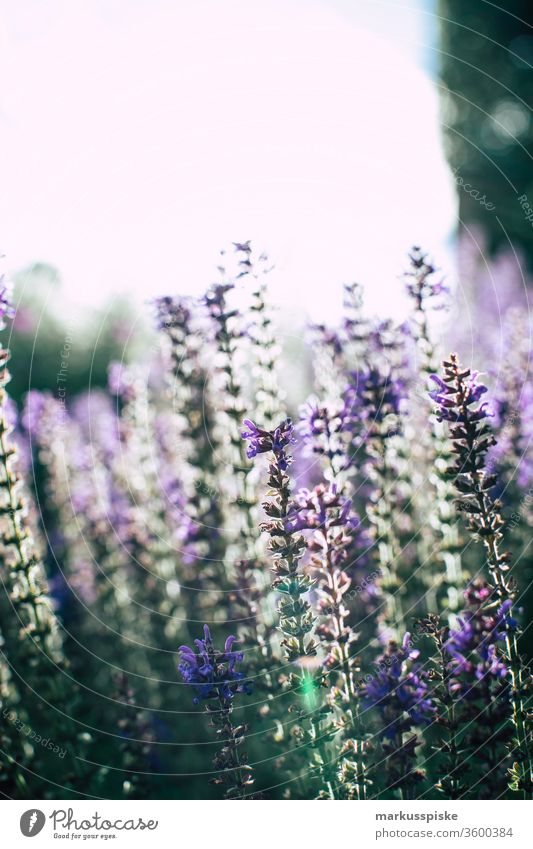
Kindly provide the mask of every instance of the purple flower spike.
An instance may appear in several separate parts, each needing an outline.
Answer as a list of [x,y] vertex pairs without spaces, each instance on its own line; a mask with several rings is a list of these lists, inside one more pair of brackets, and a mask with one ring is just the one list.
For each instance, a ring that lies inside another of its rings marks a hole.
[[195,639],[196,651],[185,645],[179,648],[180,656],[178,664],[178,670],[184,682],[194,688],[196,695],[193,700],[194,704],[213,699],[217,699],[225,705],[229,705],[237,693],[249,694],[251,690],[250,684],[244,681],[243,673],[236,669],[236,665],[243,661],[243,653],[230,650],[237,637],[229,636],[226,641],[224,651],[220,652],[215,649],[208,626],[204,625],[204,640]]
[[364,701],[368,707],[376,707],[381,717],[383,737],[392,740],[404,732],[410,731],[413,724],[424,724],[430,721],[434,713],[435,709],[430,698],[428,685],[424,672],[417,665],[412,663],[418,656],[418,651],[410,649],[410,635],[406,634],[403,640],[401,649],[396,643],[391,642],[376,664],[378,670],[364,688]]
[[438,387],[428,392],[429,396],[437,405],[436,414],[438,421],[447,421],[451,423],[463,423],[478,422],[492,415],[487,409],[487,404],[482,404],[475,409],[470,409],[474,404],[478,404],[481,398],[487,391],[487,387],[478,380],[479,372],[471,372],[467,370],[458,375],[460,383],[457,383],[457,376],[454,372],[455,362],[452,357],[449,370],[447,369],[444,381],[438,374],[431,374],[430,378]]
[[491,677],[498,679],[508,676],[508,670],[498,650],[498,644],[504,640],[507,628],[512,629],[517,623],[510,615],[512,600],[506,600],[496,609],[490,598],[494,593],[485,583],[475,582],[467,590],[465,594],[467,606],[457,621],[457,625],[450,632],[445,647],[449,656],[454,678],[454,691],[462,693],[465,698],[472,700],[477,694],[475,680],[483,682],[486,688]]
[[249,440],[249,445],[247,449],[247,456],[250,460],[260,454],[272,452],[280,469],[285,472],[293,458],[285,452],[288,445],[295,444],[294,429],[291,418],[287,418],[281,422],[279,426],[272,431],[267,431],[260,428],[250,419],[244,419],[243,423],[247,429],[241,432],[242,439]]
[[449,293],[449,289],[442,279],[436,275],[437,270],[425,252],[418,246],[414,246],[409,253],[409,260],[410,268],[404,275],[407,293],[414,303],[415,309],[419,312],[426,312],[430,309],[438,311],[447,305],[446,297]]

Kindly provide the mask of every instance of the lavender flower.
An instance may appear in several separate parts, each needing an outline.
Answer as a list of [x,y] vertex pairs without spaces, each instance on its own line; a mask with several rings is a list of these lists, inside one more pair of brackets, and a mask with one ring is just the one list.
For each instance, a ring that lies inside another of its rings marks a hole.
[[268,429],[281,417],[281,407],[284,394],[279,386],[279,367],[281,350],[274,325],[273,313],[268,300],[267,278],[272,269],[265,252],[256,256],[249,241],[242,243],[234,243],[239,269],[237,276],[238,281],[243,279],[252,286],[250,307],[251,323],[247,331],[251,349],[253,387],[256,413]]
[[386,439],[401,432],[399,416],[408,390],[403,377],[373,366],[360,373],[352,372],[349,376],[349,381],[343,397],[344,407],[341,416],[344,430],[352,433],[361,440],[379,430],[382,439]]
[[[417,484],[413,489],[414,506],[417,514],[426,518],[417,538],[417,554],[419,562],[425,563],[430,558],[439,557],[443,568],[442,580],[436,581],[434,574],[421,576],[426,584],[425,595],[428,611],[439,609],[441,600],[445,598],[449,612],[457,609],[464,584],[464,566],[462,560],[462,545],[450,503],[454,497],[450,482],[440,473],[448,451],[448,444],[438,423],[428,428],[428,405],[424,403],[411,403],[409,412],[411,437],[411,468]],[[409,253],[409,268],[403,276],[406,291],[411,303],[410,328],[416,344],[417,390],[423,401],[428,376],[437,370],[437,346],[431,326],[431,313],[448,306],[449,290],[426,254],[416,245]],[[427,467],[435,467],[435,474],[428,476],[426,472]]]
[[309,344],[313,352],[313,366],[315,383],[320,394],[328,398],[337,398],[339,386],[342,382],[343,376],[347,368],[347,353],[345,349],[345,340],[341,331],[329,327],[322,323],[309,326]]
[[246,727],[242,725],[234,728],[231,719],[234,697],[238,694],[249,694],[252,688],[244,679],[244,675],[236,667],[243,659],[243,653],[233,651],[234,636],[228,636],[222,653],[215,649],[208,626],[204,624],[204,638],[195,640],[196,651],[187,646],[181,646],[178,670],[184,682],[195,690],[194,703],[206,702],[206,710],[224,746],[213,762],[221,774],[212,783],[227,785],[226,798],[245,798],[249,786],[253,783],[252,770],[239,753],[239,747],[243,741]]
[[[46,728],[59,744],[64,743],[74,758],[82,760],[88,746],[77,737],[78,729],[70,718],[74,700],[65,673],[68,667],[61,631],[49,595],[46,575],[29,517],[31,513],[27,505],[28,496],[18,470],[16,448],[12,439],[12,425],[7,416],[8,400],[6,388],[10,378],[7,366],[10,354],[0,343],[0,579],[4,592],[0,597],[1,637],[2,658],[7,656],[11,667],[21,685],[21,701],[17,706],[17,713],[23,717],[22,723],[29,727]],[[46,781],[51,780],[50,763],[39,746],[31,758],[31,770]],[[72,788],[87,786],[85,770],[80,769],[77,775],[66,779]],[[0,311],[0,325],[11,312],[5,283],[2,290],[3,301]],[[60,716],[54,707],[58,702],[63,707]],[[29,760],[26,752],[22,762]]]
[[411,648],[411,634],[406,633],[400,646],[394,642],[390,643],[383,654],[376,662],[376,673],[364,684],[363,699],[367,707],[377,709],[380,719],[380,734],[385,761],[384,766],[386,782],[385,791],[399,789],[406,798],[410,798],[416,785],[424,778],[424,773],[416,764],[416,750],[420,742],[414,730],[416,726],[429,723],[434,715],[435,708],[430,696],[427,678],[420,666],[415,662],[419,656],[419,651]]
[[371,366],[359,375],[353,372],[344,395],[343,428],[350,436],[354,461],[367,473],[364,483],[367,515],[373,527],[375,545],[374,552],[381,575],[380,583],[384,597],[382,620],[387,637],[401,633],[404,629],[402,597],[412,585],[413,573],[400,537],[401,531],[410,532],[408,507],[410,490],[408,467],[401,456],[403,423],[401,412],[406,393],[406,386],[402,375],[379,366]]
[[[220,462],[230,473],[216,483],[226,497],[221,501],[227,560],[235,565],[228,569],[230,617],[237,618],[244,608],[248,613],[257,607],[253,618],[242,622],[238,630],[239,637],[256,644],[258,666],[257,671],[265,686],[270,679],[266,666],[271,658],[271,630],[265,622],[262,608],[268,608],[268,591],[258,606],[254,585],[265,586],[266,559],[257,544],[256,516],[259,505],[257,478],[249,461],[255,455],[248,453],[241,437],[240,426],[247,404],[246,395],[255,391],[258,411],[265,410],[269,421],[276,412],[276,385],[273,373],[263,366],[263,358],[272,370],[275,360],[274,342],[266,309],[264,276],[266,257],[260,256],[256,264],[250,242],[234,242],[237,271],[231,276],[221,267],[222,282],[211,286],[202,302],[208,319],[208,331],[214,339],[214,355],[213,392],[216,396],[217,413],[215,419],[221,454]],[[255,319],[247,327],[245,315],[231,303],[236,284],[256,280],[257,287],[252,295],[252,312]],[[252,579],[249,594],[241,580],[243,567]],[[259,341],[268,346],[262,350]]]
[[132,404],[136,402],[143,392],[143,384],[146,380],[145,376],[140,368],[129,366],[123,362],[114,362],[109,363],[108,370],[108,387],[110,394],[116,396],[121,405]]
[[[451,358],[438,370],[431,314],[446,301],[446,287],[428,255],[414,247],[404,280],[412,308],[409,324],[366,318],[359,285],[344,286],[344,313],[339,325],[314,327],[310,395],[297,423],[283,417],[278,375],[283,355],[267,296],[268,258],[242,240],[234,243],[220,278],[201,299],[166,295],[153,302],[161,344],[136,365],[110,364],[108,389],[65,398],[30,392],[22,423],[7,395],[9,353],[0,345],[0,676],[0,790],[9,797],[50,796],[56,792],[59,760],[36,739],[43,729],[66,751],[61,783],[68,795],[151,797],[204,795],[198,784],[209,771],[228,798],[253,799],[252,774],[277,797],[335,799],[398,798],[507,798],[533,791],[529,673],[520,654],[530,646],[519,625],[530,604],[524,581],[529,563],[532,468],[527,449],[533,430],[529,323],[510,316],[491,414],[485,382]],[[0,278],[0,328],[13,316],[7,280]],[[479,545],[465,545],[457,527],[457,508]],[[512,559],[504,540],[513,526],[522,551]],[[403,635],[413,614],[423,617],[415,642]],[[212,769],[207,725],[220,741]],[[263,726],[251,736],[243,717],[254,714]],[[500,499],[515,513],[506,524]],[[431,402],[437,407],[434,425],[427,427]],[[467,571],[487,573],[466,585]],[[178,681],[171,668],[179,643]],[[33,485],[40,511],[35,510],[27,481]],[[297,475],[299,458],[307,456],[307,469]],[[199,731],[200,711],[209,720]],[[248,704],[252,678],[256,699]],[[264,471],[264,503],[259,499]]]
[[[104,639],[99,651],[100,660],[106,659],[139,676],[150,668],[142,640],[154,645],[162,644],[161,635],[151,635],[152,627],[158,620],[155,614],[149,617],[148,604],[155,610],[162,602],[150,592],[150,560],[144,560],[147,569],[138,568],[145,550],[156,550],[147,540],[142,548],[140,542],[143,533],[142,518],[132,505],[127,486],[122,489],[119,472],[122,447],[116,440],[109,446],[110,433],[103,437],[101,446],[96,440],[89,445],[79,424],[51,395],[32,393],[27,401],[24,419],[29,428],[38,463],[46,470],[43,486],[48,515],[45,520],[47,526],[53,521],[57,531],[51,542],[51,559],[61,562],[61,570],[54,576],[51,587],[70,632],[80,645],[91,645],[111,632],[114,640]],[[83,663],[83,678],[102,687],[109,686],[105,666],[89,652]],[[142,587],[141,599],[135,599],[137,586]],[[145,697],[140,681],[135,689]],[[87,605],[91,611],[91,616],[82,615]],[[105,410],[104,423],[110,421]]]
[[419,666],[409,664],[420,657],[420,651],[411,648],[411,635],[406,633],[400,647],[392,641],[376,663],[378,671],[365,686],[364,698],[367,705],[377,707],[380,713],[383,724],[382,735],[393,740],[398,733],[409,729],[412,723],[418,724],[430,721],[434,709],[429,694],[428,684],[424,673]]
[[315,455],[323,458],[327,465],[325,473],[329,480],[334,480],[349,467],[350,462],[345,434],[345,415],[342,406],[331,403],[320,404],[316,398],[311,397],[300,411],[300,421],[298,430],[307,454]]
[[244,419],[243,423],[247,429],[241,432],[242,439],[249,440],[249,445],[246,452],[248,458],[251,459],[263,453],[273,453],[276,464],[281,471],[286,471],[293,459],[286,451],[288,446],[296,443],[293,425],[291,419],[287,418],[281,422],[279,426],[272,431],[267,431],[260,428],[250,419]]
[[330,350],[333,361],[340,359],[343,353],[343,342],[340,333],[335,329],[329,327],[322,323],[312,325],[310,329],[315,332],[318,339],[318,343],[319,347]]
[[[478,579],[470,585],[465,592],[466,606],[455,626],[449,630],[444,649],[449,658],[449,688],[457,704],[456,710],[464,730],[460,743],[463,756],[463,774],[469,769],[469,783],[474,786],[474,798],[499,798],[507,789],[506,775],[502,767],[507,763],[506,750],[512,739],[510,669],[505,653],[506,632],[516,629],[517,624],[512,615],[510,598],[500,605],[493,588]],[[469,754],[468,763],[464,761]]]
[[505,523],[500,513],[500,504],[492,498],[491,492],[496,482],[495,476],[486,472],[487,453],[495,441],[488,422],[487,403],[480,400],[488,390],[478,379],[478,374],[462,367],[453,353],[443,364],[443,377],[434,374],[433,379],[438,388],[429,394],[437,405],[436,414],[439,420],[447,421],[455,459],[447,470],[460,494],[458,509],[467,515],[467,528],[474,537],[482,542],[486,554],[488,571],[498,599],[505,610],[506,653],[511,675],[513,715],[516,737],[514,744],[515,762],[512,787],[528,796],[533,792],[532,756],[530,733],[524,706],[524,692],[530,677],[525,669],[518,650],[516,626],[506,603],[514,600],[515,590],[509,575],[510,553],[501,550]]
[[446,305],[446,301],[443,297],[449,295],[449,290],[442,278],[436,278],[436,269],[426,253],[419,246],[414,246],[409,253],[410,269],[404,273],[406,291],[415,303],[415,308],[418,313],[424,313],[429,309],[441,309]]
[[275,561],[274,571],[276,576],[274,586],[282,595],[279,608],[281,629],[286,633],[284,642],[289,661],[296,661],[307,656],[312,656],[317,652],[313,640],[307,642],[305,638],[313,627],[309,604],[301,598],[310,589],[311,583],[308,578],[299,573],[298,563],[305,550],[304,539],[289,528],[292,508],[290,500],[290,481],[286,473],[292,459],[286,450],[289,445],[295,442],[291,419],[286,419],[273,431],[262,430],[249,419],[244,419],[247,430],[242,431],[242,438],[251,442],[246,452],[251,458],[269,452],[272,456],[269,468],[269,487],[273,497],[263,505],[270,520],[263,528],[270,534],[269,548]]
[[108,467],[113,463],[119,448],[119,426],[120,422],[115,405],[107,393],[99,390],[92,390],[75,398],[71,406],[72,415],[79,427],[82,438],[93,448],[93,452],[102,458],[103,463]]
[[344,285],[344,297],[343,301],[344,311],[341,327],[329,327],[323,323],[311,325],[311,343],[313,351],[313,363],[317,387],[328,401],[338,401],[339,392],[349,372],[357,365],[366,361],[368,355],[370,326],[363,314],[363,304],[362,287],[356,283]]
[[328,487],[319,484],[312,492],[306,489],[299,490],[296,494],[285,523],[286,530],[292,533],[296,531],[309,530],[323,530],[342,527],[348,532],[357,530],[360,526],[360,520],[352,511],[352,501],[338,491],[336,484],[332,484]]
[[265,453],[270,453],[268,484],[270,499],[262,504],[269,520],[260,527],[270,536],[268,547],[274,562],[273,569],[274,576],[273,587],[280,595],[278,604],[279,628],[283,636],[282,643],[288,662],[296,665],[298,670],[291,673],[289,682],[293,690],[301,695],[307,710],[302,716],[303,725],[293,733],[301,737],[302,745],[314,752],[313,764],[322,785],[320,792],[328,798],[335,798],[335,775],[326,746],[332,732],[331,726],[321,727],[322,715],[316,714],[318,697],[323,678],[322,671],[316,668],[317,643],[311,635],[314,627],[314,617],[307,596],[313,586],[311,578],[303,572],[300,562],[306,550],[305,540],[301,533],[290,529],[290,518],[293,510],[290,479],[286,472],[292,460],[286,449],[294,441],[292,421],[288,418],[272,431],[263,430],[246,418],[247,430],[242,432],[243,439],[250,440],[249,452],[254,456]]
[[[205,333],[198,307],[190,298],[165,296],[155,302],[157,323],[167,344],[164,363],[170,397],[171,414],[165,423],[170,435],[165,435],[165,454],[167,461],[163,480],[168,481],[170,465],[173,479],[171,487],[182,503],[168,504],[167,513],[176,520],[175,537],[182,555],[182,587],[192,631],[205,616],[205,608],[216,599],[219,607],[224,608],[228,578],[224,562],[226,544],[222,530],[225,524],[219,497],[218,460],[221,450],[220,439],[215,427],[215,415],[209,389],[210,379],[204,358]],[[174,448],[174,456],[171,461],[169,443],[180,449]]]
[[231,650],[236,637],[230,635],[226,640],[223,652],[217,652],[214,648],[209,627],[204,624],[204,640],[195,639],[196,651],[187,646],[180,646],[180,658],[178,669],[184,682],[192,686],[197,694],[193,699],[194,704],[213,699],[217,699],[230,702],[237,693],[251,694],[251,685],[244,680],[244,675],[236,667],[244,658],[243,653]]
[[346,339],[345,345],[353,362],[359,362],[365,358],[365,351],[368,343],[369,323],[363,314],[363,288],[358,282],[344,285],[344,315],[342,325],[344,335]]
[[[471,676],[479,681],[484,681],[486,674],[498,679],[507,677],[509,673],[508,667],[498,650],[498,643],[504,641],[508,628],[516,629],[516,620],[509,615],[513,602],[509,599],[492,611],[485,606],[492,592],[486,585],[479,588],[473,586],[466,594],[470,606],[457,620],[456,626],[450,629],[445,648],[451,659],[451,666],[457,676],[464,674]],[[465,687],[464,682],[458,681],[457,688]],[[470,688],[465,695],[469,697],[473,694]]]
[[[436,373],[429,376],[438,387],[429,393],[430,398],[437,404],[437,420],[466,424],[470,422],[479,422],[490,415],[487,409],[487,404],[483,403],[474,410],[467,410],[471,405],[479,402],[481,398],[487,391],[487,387],[478,380],[479,372],[472,372],[468,369],[459,374],[462,383],[461,387],[463,391],[462,397],[458,399],[458,388],[449,381],[442,380]],[[456,365],[452,360],[449,365],[452,369]],[[446,369],[449,363],[444,363]]]
[[[22,663],[29,663],[32,655],[36,656],[37,674],[42,673],[53,663],[61,662],[62,656],[61,638],[47,592],[47,585],[43,566],[38,557],[38,552],[28,520],[28,509],[25,502],[26,498],[16,464],[16,451],[11,442],[11,426],[6,418],[7,397],[5,389],[9,376],[6,368],[3,369],[0,382],[0,546],[2,557],[2,581],[9,592],[11,613],[4,627],[4,637],[15,657]],[[0,361],[4,356],[7,361],[7,354],[0,346]]]
[[317,633],[327,653],[325,664],[330,691],[328,699],[335,712],[335,726],[343,738],[339,774],[339,789],[346,798],[365,798],[368,784],[365,763],[366,735],[363,729],[359,709],[359,696],[356,683],[359,660],[355,647],[358,635],[349,607],[352,597],[351,580],[344,568],[358,545],[354,540],[360,532],[360,520],[352,510],[352,501],[339,492],[335,483],[329,486],[319,485],[311,492],[304,490],[297,493],[284,525],[287,532],[312,531],[312,536],[307,537],[307,546],[310,556],[310,568],[316,583],[318,617]]
[[435,683],[433,696],[437,705],[436,722],[441,731],[438,760],[443,772],[436,786],[447,798],[464,798],[471,790],[475,799],[488,794],[488,798],[498,798],[505,790],[505,776],[500,768],[505,759],[505,744],[509,743],[509,719],[511,714],[509,676],[503,645],[507,628],[515,625],[506,621],[510,615],[510,600],[501,605],[494,601],[495,590],[479,579],[470,584],[465,593],[466,606],[453,627],[441,627],[439,617],[432,615],[422,622],[422,632],[431,637],[437,649],[437,657],[433,659],[432,679]]

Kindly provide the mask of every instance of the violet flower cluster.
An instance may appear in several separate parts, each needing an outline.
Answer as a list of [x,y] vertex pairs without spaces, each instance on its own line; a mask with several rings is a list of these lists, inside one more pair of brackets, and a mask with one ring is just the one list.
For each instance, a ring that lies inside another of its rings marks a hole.
[[180,654],[178,669],[183,681],[194,688],[196,695],[192,698],[195,704],[211,699],[217,699],[223,702],[230,702],[237,693],[251,694],[251,686],[243,680],[243,673],[236,668],[238,664],[242,662],[244,657],[243,652],[236,652],[231,649],[237,637],[231,635],[227,638],[222,652],[218,652],[214,649],[209,627],[204,625],[204,638],[195,640],[196,651],[187,646],[181,646],[179,650]]
[[232,722],[233,700],[237,694],[249,694],[252,690],[250,684],[243,680],[245,675],[236,668],[243,659],[243,653],[233,651],[234,635],[227,638],[222,652],[217,651],[214,646],[209,627],[204,624],[204,638],[195,640],[196,652],[187,646],[181,646],[178,670],[185,684],[192,687],[196,694],[193,699],[194,703],[206,702],[206,709],[217,732],[217,736],[222,743],[222,748],[213,761],[219,774],[212,782],[226,786],[225,798],[246,798],[253,781],[251,767],[244,761],[239,749],[243,741],[246,727],[242,725],[235,727]]
[[[71,798],[181,798],[363,800],[521,798],[532,796],[531,678],[529,667],[531,482],[532,385],[526,316],[506,316],[506,365],[483,380],[451,354],[438,369],[445,329],[432,316],[450,294],[434,264],[420,248],[411,249],[404,281],[412,313],[404,324],[367,315],[360,285],[345,285],[342,318],[314,326],[309,348],[293,333],[283,342],[287,316],[272,310],[268,289],[273,265],[245,239],[224,252],[219,279],[199,298],[167,293],[153,303],[157,343],[109,365],[109,386],[74,395],[74,381],[27,396],[22,414],[9,397],[8,350],[0,347],[0,792],[11,798]],[[13,318],[9,283],[0,278],[0,329]],[[16,332],[12,362],[20,361]]]
[[426,674],[417,661],[421,652],[411,647],[411,635],[406,632],[401,645],[391,642],[376,662],[376,671],[364,685],[363,699],[365,706],[377,708],[380,718],[379,736],[381,740],[382,761],[378,762],[378,767],[384,770],[386,777],[386,790],[398,788],[404,798],[411,798],[418,783],[424,780],[424,770],[416,765],[417,748],[422,742],[416,733],[417,726],[424,726],[430,722],[435,711]]

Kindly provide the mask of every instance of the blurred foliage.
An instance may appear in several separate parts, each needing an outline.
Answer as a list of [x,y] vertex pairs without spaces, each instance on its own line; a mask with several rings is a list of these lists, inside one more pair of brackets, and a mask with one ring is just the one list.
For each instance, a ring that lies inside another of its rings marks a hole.
[[11,355],[10,370],[11,374],[10,395],[19,405],[30,389],[48,390],[56,395],[60,386],[65,390],[67,399],[75,396],[89,387],[105,387],[107,383],[107,370],[110,361],[126,359],[125,350],[130,341],[130,329],[135,321],[133,308],[123,300],[114,299],[112,306],[90,311],[82,322],[71,323],[62,316],[61,303],[63,296],[59,275],[52,266],[38,263],[14,276],[17,311],[9,341]]
[[[533,222],[527,219],[519,198],[524,195],[533,206],[533,122],[531,118],[533,98],[533,5],[527,0],[509,0],[502,8],[486,1],[439,0],[440,35],[439,44],[442,116],[446,153],[457,181],[462,177],[463,185],[458,187],[460,222],[481,224],[487,236],[489,251],[493,254],[510,243],[523,254],[529,267],[533,267]],[[496,209],[488,209],[479,199],[484,197]]]

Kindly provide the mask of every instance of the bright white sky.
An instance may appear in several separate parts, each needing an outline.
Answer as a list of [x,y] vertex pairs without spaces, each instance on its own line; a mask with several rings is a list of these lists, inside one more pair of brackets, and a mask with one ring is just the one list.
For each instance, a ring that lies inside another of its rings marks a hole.
[[420,67],[429,39],[424,0],[267,0],[27,0],[4,0],[0,36],[1,107],[0,114],[0,245],[11,273],[33,261],[50,262],[61,271],[67,301],[83,306],[126,291],[137,301],[159,293],[197,291],[212,279],[218,251],[231,240],[251,239],[276,261],[275,297],[287,306],[302,304],[316,316],[334,314],[341,300],[341,283],[356,279],[366,283],[371,309],[396,309],[404,253],[414,241],[429,247],[441,263],[455,212],[451,183],[440,149],[436,92]]

